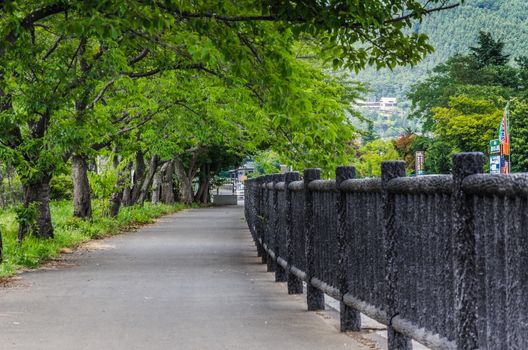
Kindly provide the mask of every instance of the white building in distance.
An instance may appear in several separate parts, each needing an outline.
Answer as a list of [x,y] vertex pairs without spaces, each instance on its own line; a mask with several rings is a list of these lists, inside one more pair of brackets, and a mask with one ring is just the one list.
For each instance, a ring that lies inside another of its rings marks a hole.
[[397,99],[394,97],[380,97],[382,98],[378,101],[371,102],[361,101],[357,101],[356,105],[359,107],[362,107],[370,109],[379,110],[385,112],[392,112],[396,109],[397,105]]

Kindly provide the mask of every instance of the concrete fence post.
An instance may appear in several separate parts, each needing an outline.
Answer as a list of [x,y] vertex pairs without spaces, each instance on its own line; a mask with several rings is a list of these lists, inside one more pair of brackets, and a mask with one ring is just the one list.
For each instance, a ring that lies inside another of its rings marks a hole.
[[[292,193],[288,187],[291,182],[295,181],[299,181],[300,177],[299,172],[289,172],[285,174],[285,187],[286,209],[286,230],[287,252],[287,259],[289,266],[291,266],[294,258],[295,253],[294,250],[295,248],[293,240],[293,222],[292,211],[293,213],[292,204]],[[287,277],[288,294],[303,294],[303,287],[302,280],[292,273],[291,274],[288,270]]]
[[260,188],[260,183],[258,177],[247,181],[251,181],[251,186],[249,195],[251,196],[252,200],[252,204],[254,212],[255,218],[254,216],[255,223],[254,221],[255,237],[255,242],[257,250],[257,256],[262,258],[263,251],[261,243],[259,240],[260,236],[259,229],[259,218],[260,212],[259,214]]
[[314,229],[314,225],[313,220],[314,216],[313,209],[313,194],[311,190],[309,190],[309,183],[315,180],[319,180],[321,171],[318,168],[304,169],[304,186],[305,196],[304,211],[306,260],[307,292],[307,298],[308,310],[310,311],[325,310],[324,293],[311,284],[311,280],[314,276],[315,271],[314,244],[314,237],[316,233]]
[[[383,234],[385,241],[385,263],[386,267],[385,276],[386,283],[387,311],[390,320],[400,312],[397,309],[396,291],[398,278],[398,267],[396,263],[397,252],[395,246],[397,239],[397,230],[395,224],[395,196],[387,192],[387,186],[390,180],[399,177],[405,177],[405,162],[401,161],[387,161],[381,163],[381,181],[383,200]],[[390,322],[387,328],[388,336],[388,350],[412,350],[412,340],[400,333],[394,330]]]
[[[346,193],[340,190],[340,186],[343,181],[357,177],[354,166],[340,166],[336,168],[337,210],[337,239],[338,247],[339,289],[343,296],[348,292],[348,265],[349,243],[346,236],[350,229],[347,219],[347,212]],[[361,331],[361,319],[360,312],[347,305],[342,300],[340,303],[340,328],[341,332],[352,331]]]
[[264,245],[265,229],[264,207],[265,203],[265,189],[264,191],[265,176],[258,176],[257,192],[258,214],[257,219],[258,217],[258,230],[259,234],[258,234],[260,241],[261,256],[261,260],[262,264],[267,264],[267,254],[263,246]]
[[[268,183],[274,183],[274,175],[266,175],[265,180],[265,203],[266,207],[265,224],[265,228],[266,244],[269,251],[274,249],[274,247],[269,245],[270,243],[271,236],[275,234],[274,229],[271,224],[272,222],[272,217],[275,213],[274,212],[273,200],[275,191],[268,188]],[[267,272],[276,272],[276,262],[268,252],[267,263]]]
[[452,244],[453,248],[453,261],[455,288],[455,317],[457,350],[478,349],[477,314],[477,293],[476,256],[476,248],[473,205],[471,196],[465,194],[462,188],[462,183],[465,178],[474,174],[483,173],[484,158],[483,153],[461,153],[453,156],[453,190],[452,194],[453,228]]
[[[273,197],[273,205],[275,218],[274,237],[275,246],[273,247],[276,257],[276,263],[275,282],[287,282],[287,274],[285,269],[278,262],[278,257],[285,257],[286,255],[283,248],[280,244],[281,240],[280,234],[285,234],[285,229],[281,232],[281,227],[282,223],[279,220],[281,216],[279,202],[279,192],[274,186]],[[285,174],[278,174],[274,176],[274,181],[275,187],[279,182],[284,182]]]

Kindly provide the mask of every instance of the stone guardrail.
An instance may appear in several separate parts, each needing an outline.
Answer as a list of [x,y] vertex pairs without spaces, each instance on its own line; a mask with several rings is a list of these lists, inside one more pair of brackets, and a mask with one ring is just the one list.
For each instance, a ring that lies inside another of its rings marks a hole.
[[324,294],[340,301],[341,331],[360,331],[362,313],[387,326],[389,350],[411,349],[413,339],[433,349],[528,349],[528,174],[496,175],[482,174],[484,158],[481,153],[462,153],[454,156],[452,175],[436,175],[417,177],[405,177],[405,164],[399,161],[382,163],[381,179],[356,179],[354,167],[337,167],[335,180],[320,180],[320,169],[305,169],[302,181],[298,172],[257,177],[246,182],[245,210],[246,218],[260,256],[270,272],[275,272],[276,282],[287,282],[289,294],[303,293],[303,282],[306,282],[308,311],[325,309]]

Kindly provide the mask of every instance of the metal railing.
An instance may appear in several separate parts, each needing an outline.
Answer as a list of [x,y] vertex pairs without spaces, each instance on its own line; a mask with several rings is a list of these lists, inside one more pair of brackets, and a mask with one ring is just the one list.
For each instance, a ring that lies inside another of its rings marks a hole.
[[270,271],[276,272],[276,281],[287,281],[289,294],[303,293],[302,281],[306,282],[308,310],[324,309],[324,293],[340,301],[341,331],[357,331],[361,329],[360,313],[364,314],[387,326],[389,350],[410,348],[413,339],[433,349],[528,349],[528,174],[498,175],[483,174],[483,155],[479,153],[462,153],[454,156],[453,174],[405,178],[405,164],[399,161],[382,163],[382,178],[356,179],[354,167],[337,167],[335,180],[321,180],[319,169],[306,169],[302,181],[298,172],[263,176],[246,181],[245,208],[247,221],[259,255]]

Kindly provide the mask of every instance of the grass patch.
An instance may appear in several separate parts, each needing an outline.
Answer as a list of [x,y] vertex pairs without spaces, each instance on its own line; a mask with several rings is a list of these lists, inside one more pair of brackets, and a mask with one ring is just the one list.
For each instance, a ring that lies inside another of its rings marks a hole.
[[0,265],[0,277],[10,276],[15,274],[20,268],[36,268],[42,263],[59,256],[62,248],[74,248],[80,244],[90,240],[114,235],[136,226],[153,222],[155,218],[184,209],[186,205],[180,204],[170,205],[145,203],[144,207],[135,206],[122,208],[117,218],[102,217],[99,204],[95,201],[93,219],[89,221],[82,220],[72,216],[73,208],[71,201],[56,201],[51,203],[51,210],[55,239],[38,239],[32,236],[27,236],[20,245],[15,241],[18,227],[14,210],[0,210],[0,229],[3,239],[3,261]]

